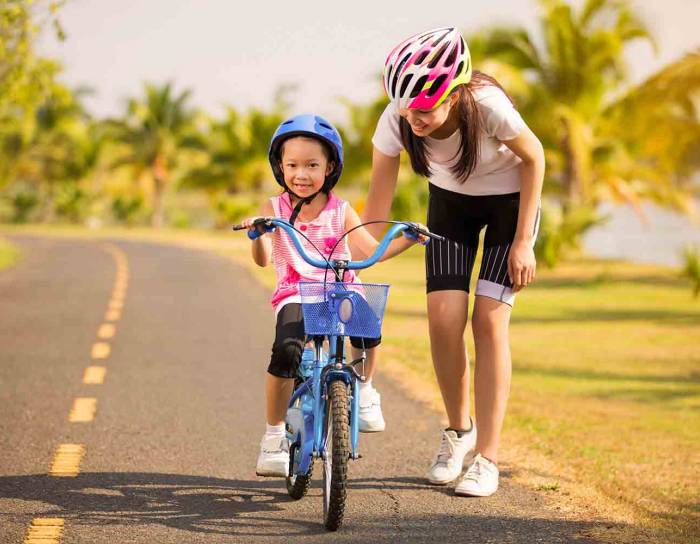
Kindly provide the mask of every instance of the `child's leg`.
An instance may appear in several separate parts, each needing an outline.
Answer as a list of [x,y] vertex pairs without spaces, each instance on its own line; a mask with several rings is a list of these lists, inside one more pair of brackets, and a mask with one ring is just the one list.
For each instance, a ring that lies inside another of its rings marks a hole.
[[268,372],[266,375],[266,382],[265,386],[266,392],[266,419],[268,425],[279,425],[284,424],[287,408],[293,391],[294,379],[290,378],[282,378],[274,375]]
[[277,316],[276,333],[265,385],[266,395],[266,411],[267,427],[260,444],[260,451],[256,466],[256,473],[261,476],[287,476],[289,461],[288,443],[285,434],[285,415],[292,392],[296,370],[301,358],[304,341],[304,335],[300,304],[288,304],[280,309]]
[[364,370],[358,366],[357,370],[367,378],[364,383],[358,381],[358,388],[360,397],[359,426],[361,432],[382,432],[385,428],[385,423],[381,409],[381,397],[374,387],[372,381],[375,372],[377,367],[379,356],[379,347],[380,339],[371,339],[351,338],[351,352],[354,360],[360,358],[362,351],[361,346],[365,345],[366,355]]
[[266,377],[266,417],[268,425],[279,425],[284,423],[287,408],[293,389],[294,379],[302,355],[305,337],[301,309],[301,305],[297,303],[288,303],[278,311],[274,343]]
[[[364,366],[364,374],[368,380],[371,380],[374,374],[379,358],[379,348],[377,347],[366,349],[366,360]],[[353,360],[360,358],[362,350],[353,346],[351,348],[351,352]],[[358,366],[357,370],[362,373],[362,368]]]

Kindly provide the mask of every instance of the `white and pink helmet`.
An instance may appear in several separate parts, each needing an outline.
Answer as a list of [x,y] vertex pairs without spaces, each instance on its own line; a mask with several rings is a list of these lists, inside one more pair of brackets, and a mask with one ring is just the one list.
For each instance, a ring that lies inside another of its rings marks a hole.
[[383,79],[385,92],[399,109],[407,108],[430,110],[441,104],[448,95],[456,86],[470,81],[472,72],[470,55],[466,44],[460,33],[454,27],[446,27],[423,32],[412,36],[398,44],[386,58]]

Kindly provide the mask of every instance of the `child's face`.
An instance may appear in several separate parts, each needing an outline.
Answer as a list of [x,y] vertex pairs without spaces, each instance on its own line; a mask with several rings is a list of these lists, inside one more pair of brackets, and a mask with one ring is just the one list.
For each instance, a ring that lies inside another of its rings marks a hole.
[[332,171],[333,165],[327,158],[321,143],[311,138],[299,137],[292,137],[284,142],[282,149],[282,159],[280,163],[286,186],[295,194],[302,198],[318,192],[323,186],[327,175]]

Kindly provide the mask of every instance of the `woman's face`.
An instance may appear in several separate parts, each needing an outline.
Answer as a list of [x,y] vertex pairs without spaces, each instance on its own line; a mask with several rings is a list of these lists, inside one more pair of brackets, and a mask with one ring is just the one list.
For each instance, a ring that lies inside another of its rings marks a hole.
[[282,150],[282,159],[280,164],[286,185],[293,193],[302,198],[320,191],[324,184],[327,175],[332,171],[333,163],[329,161],[324,152],[322,144],[315,139],[298,136],[290,138],[283,143]]
[[431,110],[427,110],[403,108],[398,111],[401,117],[405,118],[411,127],[412,131],[416,136],[423,137],[428,136],[438,129],[443,126],[448,119],[450,111],[457,100],[457,93],[452,93],[439,105]]

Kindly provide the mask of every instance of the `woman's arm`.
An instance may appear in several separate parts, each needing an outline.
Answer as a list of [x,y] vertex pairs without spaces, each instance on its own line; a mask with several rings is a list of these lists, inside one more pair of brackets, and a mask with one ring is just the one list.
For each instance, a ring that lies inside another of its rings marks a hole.
[[521,185],[518,222],[516,232],[509,256],[508,269],[510,278],[516,292],[533,281],[535,274],[536,263],[533,249],[535,224],[540,203],[545,167],[545,161],[543,148],[539,140],[527,126],[516,138],[502,142],[507,146],[522,160],[520,171],[521,179]]
[[[359,256],[363,259],[369,258],[380,244],[370,233],[367,228],[363,226],[354,230],[348,235],[350,250],[355,261]],[[410,239],[404,236],[392,240],[384,254],[379,260],[382,261],[389,259],[401,253],[413,245],[417,240]],[[348,205],[345,216],[345,230],[348,231],[356,227],[361,224],[360,218],[356,211]],[[419,241],[424,242],[425,238],[421,236]]]
[[[387,220],[390,215],[390,211],[399,171],[400,156],[387,156],[375,147],[373,148],[372,171],[369,189],[364,209],[362,214],[363,222],[378,220]],[[385,226],[381,224],[367,225],[367,228],[372,235],[377,237],[381,236]]]
[[[263,235],[252,241],[251,249],[253,261],[260,267],[266,267],[270,261],[272,249],[272,244],[270,239],[267,235]],[[241,222],[241,225],[250,227],[255,219],[259,217],[267,217],[274,216],[274,211],[271,203],[268,199],[262,205],[260,209],[260,216],[251,217],[246,219]]]

